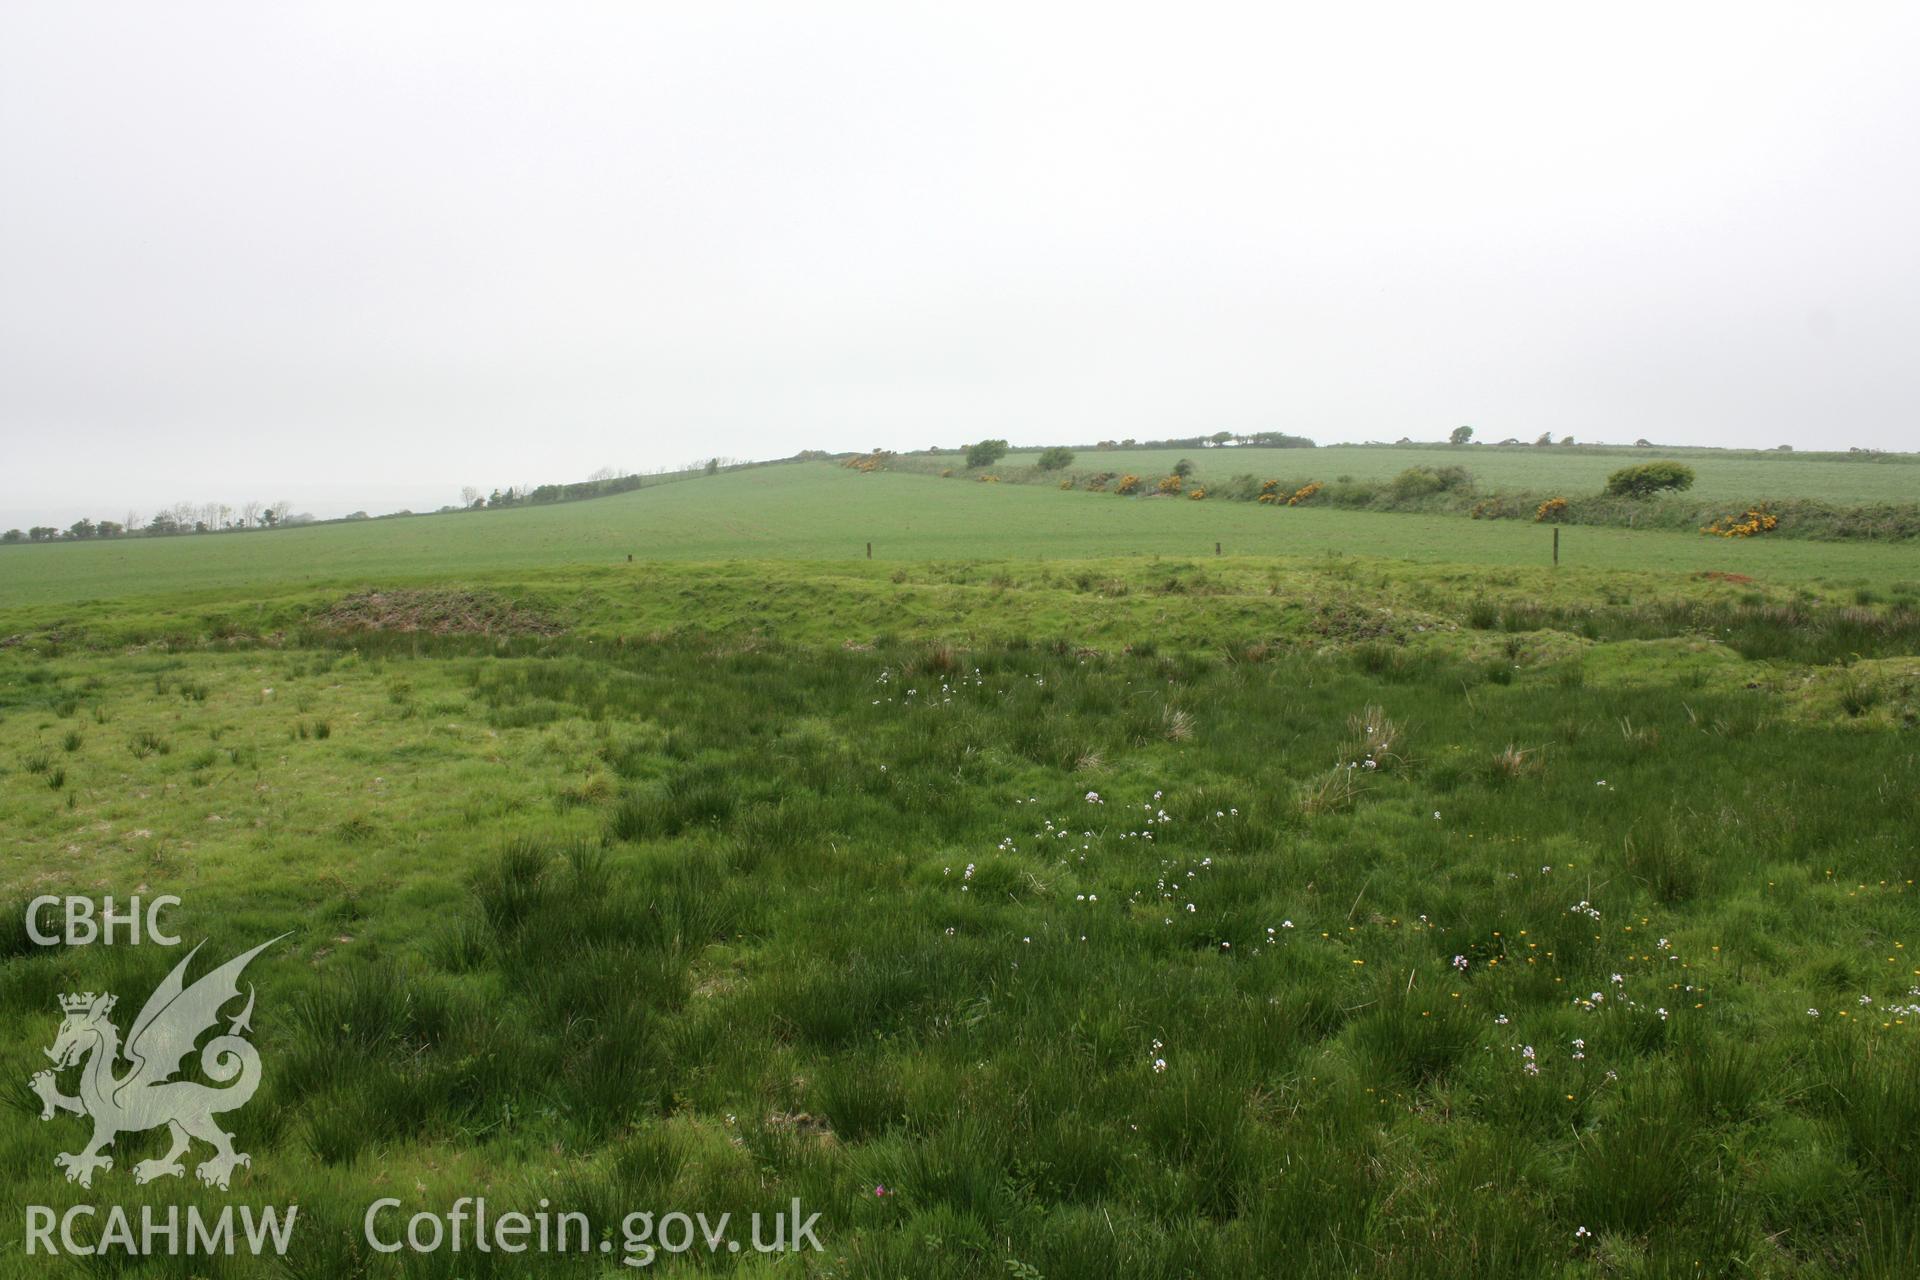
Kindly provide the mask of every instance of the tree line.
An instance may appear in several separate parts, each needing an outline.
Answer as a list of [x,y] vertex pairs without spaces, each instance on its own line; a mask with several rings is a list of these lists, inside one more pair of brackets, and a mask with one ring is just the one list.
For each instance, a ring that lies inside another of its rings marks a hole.
[[[639,473],[620,475],[610,468],[601,468],[584,481],[562,484],[546,484],[530,487],[525,485],[496,488],[487,494],[474,486],[465,486],[461,492],[461,509],[476,510],[578,500],[632,491],[643,486],[645,478]],[[722,463],[720,459],[713,459],[700,466],[709,474],[716,472]]]
[[11,528],[0,534],[0,543],[46,542],[119,538],[134,536],[171,536],[270,528],[309,521],[313,517],[293,512],[291,501],[283,499],[271,503],[255,500],[236,505],[225,503],[179,503],[155,513],[150,519],[130,510],[121,520],[83,518],[66,527],[36,526],[27,529]]
[[[178,503],[146,519],[131,511],[121,521],[82,519],[63,529],[48,525],[0,532],[0,544],[32,543],[146,536],[169,536],[272,528],[314,522],[312,515],[293,512],[291,500],[283,499],[270,504],[254,500],[240,505]],[[732,458],[714,457],[681,468],[644,475],[640,473],[619,474],[612,468],[601,468],[583,482],[498,488],[486,493],[471,485],[462,489],[460,504],[442,506],[435,514],[580,500],[632,491],[646,484],[699,475],[711,475],[746,464]],[[351,521],[371,519],[366,511],[357,511],[340,519]],[[416,513],[405,509],[390,514],[408,517]]]

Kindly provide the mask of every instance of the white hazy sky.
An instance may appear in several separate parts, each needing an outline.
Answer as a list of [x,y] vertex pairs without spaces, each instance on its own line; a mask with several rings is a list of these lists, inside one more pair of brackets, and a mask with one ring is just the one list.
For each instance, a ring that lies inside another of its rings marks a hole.
[[1920,448],[1920,8],[1906,3],[1023,5],[642,3],[184,3],[9,4],[0,9],[0,525],[146,511],[178,501],[290,498],[319,514],[440,505],[460,489],[817,448],[916,447],[1001,434],[1023,443],[1280,428],[1328,441],[1439,437],[1447,431],[1764,446]]

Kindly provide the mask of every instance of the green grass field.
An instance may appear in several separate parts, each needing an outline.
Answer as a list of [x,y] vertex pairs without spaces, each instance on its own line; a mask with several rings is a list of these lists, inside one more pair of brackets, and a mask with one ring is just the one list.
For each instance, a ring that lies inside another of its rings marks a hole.
[[[1600,493],[1608,475],[1619,468],[1656,459],[1673,459],[1694,467],[1698,478],[1691,493],[1701,498],[1739,502],[1806,498],[1842,505],[1920,502],[1920,455],[1904,454],[1845,461],[1776,454],[1699,450],[1628,449],[1602,450],[1475,445],[1466,447],[1326,446],[1314,449],[1078,450],[1072,470],[1130,472],[1152,480],[1167,474],[1182,457],[1192,462],[1198,482],[1217,482],[1242,473],[1267,478],[1389,480],[1411,466],[1466,466],[1486,489],[1573,494]],[[997,467],[1031,467],[1038,451],[1015,451]],[[957,460],[948,458],[940,466],[953,466]]]
[[[1542,565],[1551,561],[1551,531],[1528,523],[1304,508],[1278,512],[1244,504],[1122,500],[1110,494],[1062,493],[1040,487],[974,484],[903,473],[859,474],[821,463],[754,468],[586,502],[232,534],[0,547],[0,608],[200,591],[222,595],[257,589],[398,579],[435,580],[491,572],[655,560],[862,559],[869,541],[880,562],[1126,555],[1210,555],[1216,542],[1235,555],[1354,555],[1494,566]],[[1920,579],[1920,556],[1909,546],[1754,539],[1738,543],[1691,534],[1585,527],[1563,531],[1563,563],[1570,567],[1732,572],[1783,582],[1821,581],[1883,590]],[[1280,451],[1289,462],[1304,451]]]
[[[628,1213],[818,1211],[821,1253],[658,1256],[658,1267],[821,1277],[1909,1277],[1920,1273],[1920,751],[1920,570],[1898,548],[1571,529],[1556,572],[1541,528],[1457,519],[1161,501],[799,465],[739,472],[581,504],[251,534],[0,549],[0,1097],[0,1185],[15,1205],[299,1205],[288,1259],[100,1260],[83,1274],[230,1277],[626,1275],[650,1247]],[[173,927],[218,960],[285,933],[250,969],[261,1092],[222,1120],[252,1157],[226,1194],[185,1178],[133,1181],[165,1139],[124,1134],[90,1189],[64,1181],[54,1162],[87,1132],[27,1089],[61,1023],[61,992],[115,991],[121,1030],[181,953],[165,948],[36,946],[24,932],[24,902],[42,894],[180,896]],[[436,1214],[475,1194],[501,1212],[549,1206],[590,1215],[592,1246],[565,1256],[374,1252],[361,1224],[377,1197]],[[0,1222],[0,1275],[46,1275],[11,1214]]]

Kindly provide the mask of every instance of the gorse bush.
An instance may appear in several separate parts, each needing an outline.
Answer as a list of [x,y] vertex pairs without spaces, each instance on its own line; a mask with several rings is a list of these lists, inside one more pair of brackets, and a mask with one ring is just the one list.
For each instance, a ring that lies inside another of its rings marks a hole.
[[1705,534],[1730,538],[1746,538],[1773,531],[1779,526],[1779,518],[1764,506],[1750,507],[1741,514],[1724,516],[1702,527],[1700,531]]

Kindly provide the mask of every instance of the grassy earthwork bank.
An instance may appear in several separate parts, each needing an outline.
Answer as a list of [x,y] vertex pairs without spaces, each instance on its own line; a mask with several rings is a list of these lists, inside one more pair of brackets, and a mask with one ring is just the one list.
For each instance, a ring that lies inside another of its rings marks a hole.
[[[1612,471],[1649,461],[1673,460],[1695,468],[1698,478],[1692,496],[1726,502],[1809,500],[1843,506],[1920,502],[1920,454],[1800,454],[1788,452],[1580,446],[1502,446],[1484,443],[1468,445],[1334,445],[1315,448],[1077,449],[1071,471],[1111,471],[1158,479],[1183,458],[1193,463],[1196,482],[1216,486],[1241,473],[1384,484],[1411,467],[1464,466],[1489,489],[1577,494],[1599,492]],[[1038,451],[1015,450],[991,469],[997,472],[1016,472],[1036,466]],[[952,455],[931,460],[909,455],[901,465],[939,470],[964,464]]]
[[[959,455],[856,455],[842,464],[859,471],[896,470],[998,484],[1011,483],[1099,493],[1133,501],[1181,499],[1374,514],[1392,513],[1739,537],[1765,533],[1770,541],[1805,539],[1900,544],[1920,540],[1920,458],[1910,454],[1796,454],[1607,448],[1429,446],[1404,447],[1109,449],[1010,454],[990,464],[970,465]],[[1612,484],[1615,472],[1649,467],[1678,470],[1677,483],[1621,493]]]

